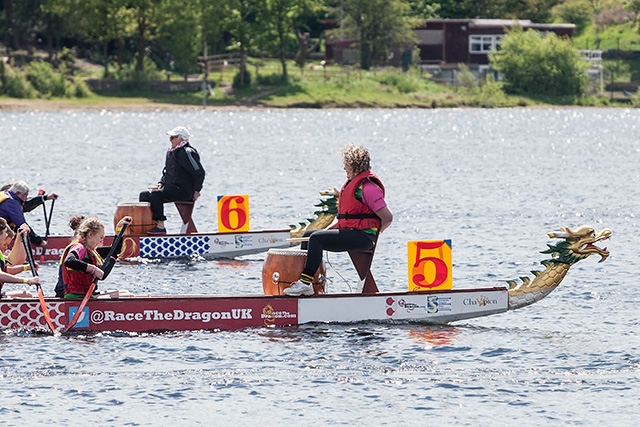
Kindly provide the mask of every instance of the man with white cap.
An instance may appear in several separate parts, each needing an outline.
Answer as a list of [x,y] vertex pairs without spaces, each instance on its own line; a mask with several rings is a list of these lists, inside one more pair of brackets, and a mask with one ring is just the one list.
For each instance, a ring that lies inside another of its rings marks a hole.
[[169,136],[171,146],[167,152],[162,178],[155,189],[148,191],[141,192],[138,199],[142,202],[149,202],[153,213],[153,218],[156,222],[156,227],[148,231],[147,234],[158,235],[166,234],[164,208],[164,203],[179,201],[194,201],[199,198],[205,176],[205,171],[200,161],[200,157],[196,149],[189,144],[190,133],[185,127],[179,126],[165,133]]

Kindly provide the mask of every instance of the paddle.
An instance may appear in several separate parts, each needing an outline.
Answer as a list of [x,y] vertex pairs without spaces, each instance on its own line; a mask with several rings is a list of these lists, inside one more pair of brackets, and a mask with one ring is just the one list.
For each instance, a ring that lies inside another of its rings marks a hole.
[[[50,329],[52,333],[55,333],[55,329],[53,324],[45,301],[43,292],[40,284],[36,284],[36,287],[38,296],[45,320]],[[29,263],[33,276],[39,276],[36,269],[32,251],[26,234],[21,234],[22,239],[25,249]]]
[[[96,278],[91,284],[81,303],[73,317],[68,325],[61,330],[61,332],[65,332],[71,329],[76,324],[80,317],[86,305],[92,294],[95,289],[98,279]],[[119,233],[114,240],[111,246],[110,250],[108,254],[105,258],[105,262],[99,267],[103,269],[108,261],[115,253],[115,249],[119,244],[126,229],[129,223],[125,223]]]
[[[52,214],[55,202],[56,199],[54,198],[51,205],[49,215],[47,218],[47,214],[46,205],[44,202],[47,199],[44,199],[42,206],[43,206],[44,218],[46,227],[45,234],[43,240],[47,240],[48,237],[50,232],[50,224],[52,216]],[[44,263],[45,251],[43,247],[42,253],[40,259],[41,263]]]
[[56,199],[52,199],[52,202],[50,208],[49,215],[47,218],[47,214],[46,209],[44,202],[43,205],[44,215],[46,227],[45,235],[45,239],[49,236],[50,232],[50,223],[52,218],[52,214],[54,207]]

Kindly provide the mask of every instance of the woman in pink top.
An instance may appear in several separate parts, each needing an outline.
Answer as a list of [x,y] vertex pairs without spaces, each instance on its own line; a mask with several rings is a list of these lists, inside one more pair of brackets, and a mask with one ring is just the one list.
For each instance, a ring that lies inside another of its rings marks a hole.
[[283,291],[288,296],[306,296],[313,295],[314,291],[312,286],[313,278],[322,261],[323,250],[334,252],[357,251],[364,251],[373,249],[376,244],[378,236],[393,222],[393,216],[384,199],[385,193],[384,185],[378,176],[371,171],[370,160],[370,154],[366,148],[348,143],[342,150],[344,169],[348,178],[340,192],[337,221],[324,230],[305,233],[309,237],[307,259],[302,273],[299,279]]

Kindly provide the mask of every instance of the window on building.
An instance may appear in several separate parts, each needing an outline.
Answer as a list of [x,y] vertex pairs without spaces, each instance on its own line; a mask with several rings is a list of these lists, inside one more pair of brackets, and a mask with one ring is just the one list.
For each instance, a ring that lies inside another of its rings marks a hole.
[[499,50],[499,48],[503,35],[470,35],[469,38],[469,45],[470,53],[484,54],[489,53],[492,49]]

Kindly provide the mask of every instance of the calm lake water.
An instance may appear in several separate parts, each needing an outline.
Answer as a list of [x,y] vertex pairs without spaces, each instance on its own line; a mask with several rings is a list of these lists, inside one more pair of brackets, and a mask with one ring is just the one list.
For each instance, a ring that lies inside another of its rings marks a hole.
[[[28,181],[34,192],[39,188],[59,193],[51,226],[53,234],[69,234],[66,223],[74,213],[99,215],[110,231],[117,202],[136,201],[138,192],[158,181],[169,142],[163,132],[181,124],[190,128],[208,174],[193,217],[201,232],[217,229],[216,196],[224,194],[249,194],[252,229],[281,228],[312,217],[321,190],[342,184],[345,178],[339,150],[347,140],[370,148],[373,167],[385,182],[395,222],[381,238],[372,269],[382,291],[407,289],[407,240],[452,238],[455,288],[497,286],[539,268],[550,231],[584,224],[613,230],[609,259],[600,265],[593,257],[574,266],[560,287],[540,303],[513,312],[437,327],[411,324],[392,326],[373,323],[239,331],[150,334],[104,334],[61,337],[17,332],[0,333],[0,425],[34,425],[38,423],[117,425],[412,425],[637,425],[640,420],[640,315],[638,218],[640,203],[640,109],[533,109],[491,110],[308,110],[165,112],[0,112],[0,182]],[[260,293],[263,254],[235,260],[152,262],[118,266],[102,288],[121,288],[136,293]],[[355,286],[355,275],[346,256],[332,253],[328,259],[329,291],[348,291]],[[52,263],[40,267],[45,293],[53,295],[57,267]],[[45,232],[42,208],[26,215],[29,223],[40,233]],[[169,231],[179,230],[178,213],[167,205]]]

